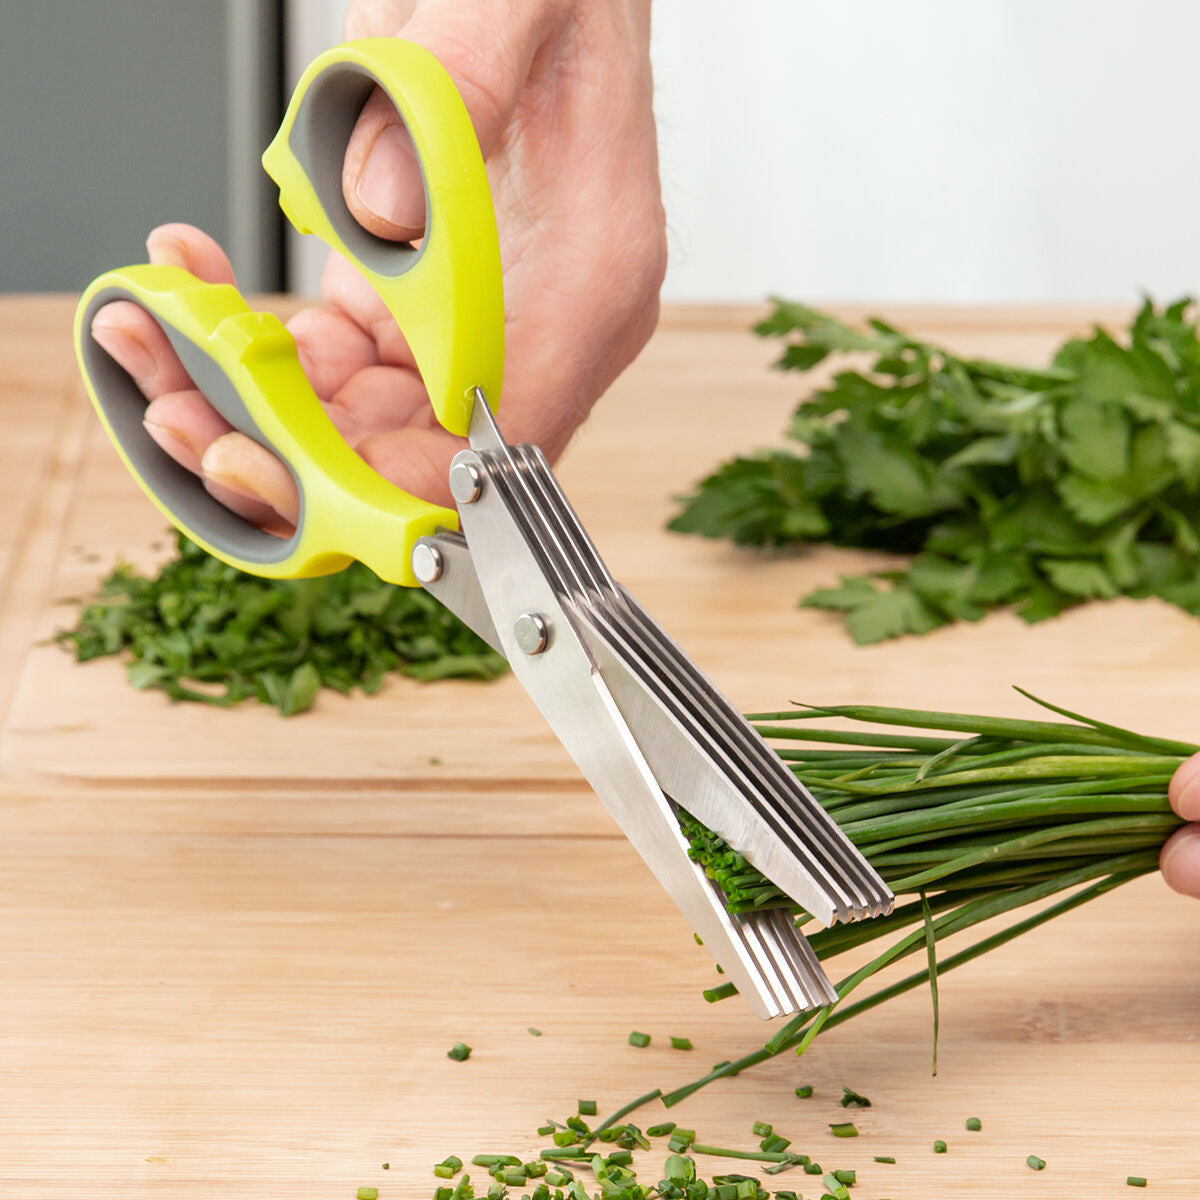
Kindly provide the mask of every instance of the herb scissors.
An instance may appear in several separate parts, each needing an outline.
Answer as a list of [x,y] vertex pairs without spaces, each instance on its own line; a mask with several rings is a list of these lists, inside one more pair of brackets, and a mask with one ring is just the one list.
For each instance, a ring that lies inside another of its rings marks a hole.
[[[468,115],[452,81],[434,57],[415,44],[391,38],[349,42],[315,59],[298,83],[278,134],[262,158],[290,222],[347,257],[373,286],[406,336],[439,423],[470,442],[454,459],[448,480],[458,511],[410,496],[375,473],[341,438],[301,369],[293,339],[276,316],[251,310],[232,286],[203,283],[179,267],[139,265],[106,272],[87,288],[77,311],[75,338],[80,367],[97,412],[127,466],[156,505],[193,540],[229,564],[263,576],[290,578],[332,573],[359,559],[388,582],[424,587],[508,659],[513,671],[622,829],[718,962],[760,1016],[772,1018],[833,1001],[834,991],[807,943],[783,910],[730,915],[717,887],[689,857],[677,805],[711,828],[822,924],[877,915],[891,908],[892,894],[870,865],[715,687],[608,571],[536,446],[506,444],[494,417],[503,375],[504,315],[499,243],[484,164]],[[196,385],[229,423],[275,453],[290,468],[300,496],[299,520],[290,539],[263,532],[217,502],[149,437],[141,424],[145,404],[133,381],[92,336],[91,323],[100,307],[119,298],[140,304],[159,323]],[[412,137],[426,191],[427,231],[419,247],[383,242],[357,225],[340,191],[342,157],[357,115],[376,86],[387,91]]]

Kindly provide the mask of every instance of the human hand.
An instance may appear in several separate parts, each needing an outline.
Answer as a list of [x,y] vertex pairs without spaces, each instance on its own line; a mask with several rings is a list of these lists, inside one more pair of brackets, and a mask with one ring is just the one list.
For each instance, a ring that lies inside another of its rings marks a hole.
[[1189,758],[1176,770],[1169,786],[1169,796],[1172,807],[1178,815],[1192,823],[1174,833],[1165,845],[1160,858],[1160,867],[1167,882],[1175,891],[1200,898],[1200,753]]
[[[649,0],[350,0],[344,30],[345,38],[397,35],[433,51],[453,77],[468,108],[485,157],[497,215],[506,300],[506,364],[501,421],[508,440],[536,442],[553,461],[596,400],[638,353],[654,328],[666,257],[649,65]],[[322,284],[323,306],[302,310],[288,323],[306,373],[342,435],[376,471],[416,495],[449,506],[448,466],[463,443],[437,425],[406,342],[375,292],[348,262],[330,253]],[[268,450],[228,425],[194,386],[161,331],[145,311],[128,301],[101,308],[92,323],[95,339],[131,374],[148,401],[146,430],[167,453],[200,476],[212,495],[262,528],[286,536],[298,517],[298,498],[290,472]],[[343,190],[350,212],[373,234],[399,242],[424,234],[424,194],[410,140],[387,96],[376,91],[358,119],[344,159]],[[150,262],[180,265],[206,281],[233,283],[232,267],[216,242],[190,225],[172,224],[154,229],[147,242]]]

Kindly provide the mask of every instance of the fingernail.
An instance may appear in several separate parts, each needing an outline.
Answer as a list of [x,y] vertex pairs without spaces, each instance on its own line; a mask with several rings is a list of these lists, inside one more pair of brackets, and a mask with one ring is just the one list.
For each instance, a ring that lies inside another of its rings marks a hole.
[[1160,866],[1167,883],[1174,890],[1183,894],[1200,898],[1200,828],[1185,830],[1175,835],[1167,844],[1161,857]]
[[274,511],[272,507],[262,494],[235,474],[222,472],[215,472],[208,470],[203,472],[203,478],[206,485],[210,484],[226,492]]
[[139,379],[153,375],[156,368],[155,360],[148,347],[125,327],[111,323],[102,310],[94,319],[92,325],[92,335],[96,342],[131,375]]
[[147,238],[146,246],[150,262],[156,265],[173,265],[186,269],[190,269],[187,252],[183,244],[177,238],[155,231]]
[[169,427],[144,419],[143,426],[154,442],[176,461],[189,470],[199,474],[201,469],[201,456],[180,432]]
[[357,196],[361,204],[381,219],[406,229],[421,230],[425,224],[425,197],[416,155],[408,132],[402,125],[388,124],[380,131],[370,149],[356,187]]
[[1169,796],[1173,807],[1178,814],[1188,820],[1200,820],[1200,755],[1193,755],[1176,770],[1169,784]]

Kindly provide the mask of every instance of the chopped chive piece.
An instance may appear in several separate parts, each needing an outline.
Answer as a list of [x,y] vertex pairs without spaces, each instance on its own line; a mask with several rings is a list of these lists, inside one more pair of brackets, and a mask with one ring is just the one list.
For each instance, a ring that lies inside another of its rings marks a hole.
[[803,1166],[804,1173],[810,1175],[819,1175],[823,1174],[823,1168],[818,1162],[811,1162]]
[[1147,1187],[1147,1179],[1143,1177],[1128,1176],[1126,1180],[1126,1185],[1133,1187],[1143,1188]]
[[690,1039],[686,1037],[680,1037],[670,1036],[670,1046],[674,1049],[689,1051],[694,1048]]
[[812,1096],[814,1090],[812,1085],[802,1085],[794,1088],[795,1094],[798,1098],[808,1098]]
[[979,1117],[971,1117],[966,1120],[966,1129],[969,1131],[981,1131],[983,1125]]
[[856,1182],[856,1171],[852,1169],[842,1169],[833,1172],[834,1178],[840,1183],[853,1186]]
[[1026,1159],[1027,1165],[1035,1171],[1040,1171],[1044,1169],[1046,1165],[1046,1161],[1035,1155],[1030,1154]]
[[632,1151],[628,1150],[618,1150],[607,1156],[607,1161],[609,1165],[615,1165],[622,1166],[631,1164],[633,1159]]
[[865,1108],[871,1107],[871,1103],[870,1099],[843,1085],[843,1095],[840,1102],[842,1107],[848,1107],[852,1105]]
[[677,1128],[677,1123],[670,1121],[647,1127],[646,1133],[652,1137],[666,1136],[672,1132]]
[[878,1163],[891,1164],[896,1164],[896,1159],[892,1156],[875,1156],[874,1161]]
[[504,1200],[507,1195],[507,1189],[503,1183],[497,1181],[490,1185],[487,1195],[487,1200]]
[[547,1173],[545,1177],[545,1182],[552,1187],[560,1187],[565,1184],[570,1182],[574,1177],[571,1173],[564,1168],[560,1167],[553,1169],[548,1169]]
[[533,1036],[538,1037],[544,1036],[543,1035],[542,1031],[534,1026],[527,1027],[527,1032]]
[[538,1178],[546,1175],[548,1170],[547,1164],[540,1160],[533,1160],[522,1163],[522,1169],[528,1178]]
[[579,1142],[579,1135],[573,1130],[567,1129],[565,1130],[556,1130],[552,1135],[552,1139],[555,1145],[559,1147],[567,1147]]
[[547,1124],[538,1127],[537,1131],[540,1136],[551,1136],[558,1127],[553,1124]]
[[763,1138],[760,1144],[760,1149],[765,1152],[774,1153],[781,1152],[791,1145],[791,1140],[776,1134],[772,1134],[771,1136]]
[[636,1031],[632,1031],[629,1035],[628,1040],[629,1044],[636,1047],[643,1048],[649,1045],[651,1041],[651,1036],[645,1033]]
[[447,1053],[447,1057],[456,1061],[464,1061],[471,1055],[471,1047],[462,1042],[457,1042]]
[[942,1154],[946,1153],[948,1148],[946,1142],[940,1139],[934,1141],[933,1146],[933,1150],[935,1154]]
[[357,1200],[378,1200],[378,1189],[374,1187],[364,1186],[358,1188],[357,1193]]
[[498,1154],[480,1154],[473,1157],[472,1163],[490,1169],[498,1165],[520,1165],[521,1160],[515,1156]]
[[540,1151],[539,1158],[550,1161],[588,1159],[592,1157],[591,1152],[583,1147],[573,1146],[554,1150],[548,1149]]
[[580,1099],[578,1102],[578,1112],[582,1115],[596,1115],[597,1111],[597,1105],[595,1100],[588,1100]]
[[829,1128],[833,1136],[843,1138],[857,1137],[860,1133],[852,1122],[830,1124]]
[[452,1178],[463,1166],[462,1160],[455,1156],[451,1155],[434,1167],[433,1173],[440,1178]]
[[390,1170],[390,1162],[385,1162],[381,1165],[381,1169],[386,1170]]
[[755,1136],[762,1137],[769,1137],[773,1131],[773,1126],[769,1123],[755,1121],[752,1126],[752,1131]]
[[726,982],[713,988],[703,990],[703,997],[706,1002],[713,1003],[730,997],[738,993],[736,985],[731,982]]

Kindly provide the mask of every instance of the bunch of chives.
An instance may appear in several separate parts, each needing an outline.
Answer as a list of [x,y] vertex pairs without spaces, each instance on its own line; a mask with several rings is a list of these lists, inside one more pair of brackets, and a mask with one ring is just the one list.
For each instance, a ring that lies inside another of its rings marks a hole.
[[[866,943],[883,941],[887,948],[837,983],[838,1002],[814,1013],[800,1014],[777,1030],[763,1047],[663,1096],[668,1107],[720,1077],[734,1075],[789,1048],[802,1054],[818,1033],[915,987],[928,984],[936,990],[937,976],[1156,868],[1163,841],[1182,823],[1168,805],[1167,784],[1180,763],[1200,746],[1138,734],[1031,698],[1070,721],[1027,720],[859,705],[752,714],[749,719],[894,890],[900,900],[891,915],[809,934],[809,943],[823,963]],[[719,886],[731,911],[787,907],[803,926],[808,916],[711,831],[683,811],[679,816],[695,857]],[[924,950],[926,967],[848,1004],[846,998],[891,963]],[[942,959],[937,943],[982,923],[1013,914],[1010,924]],[[903,728],[902,733],[812,727],[807,722],[821,717]],[[717,1000],[735,992],[727,983],[705,994]],[[1025,916],[1018,911],[1041,902],[1047,905]],[[929,736],[931,729],[955,736]]]

